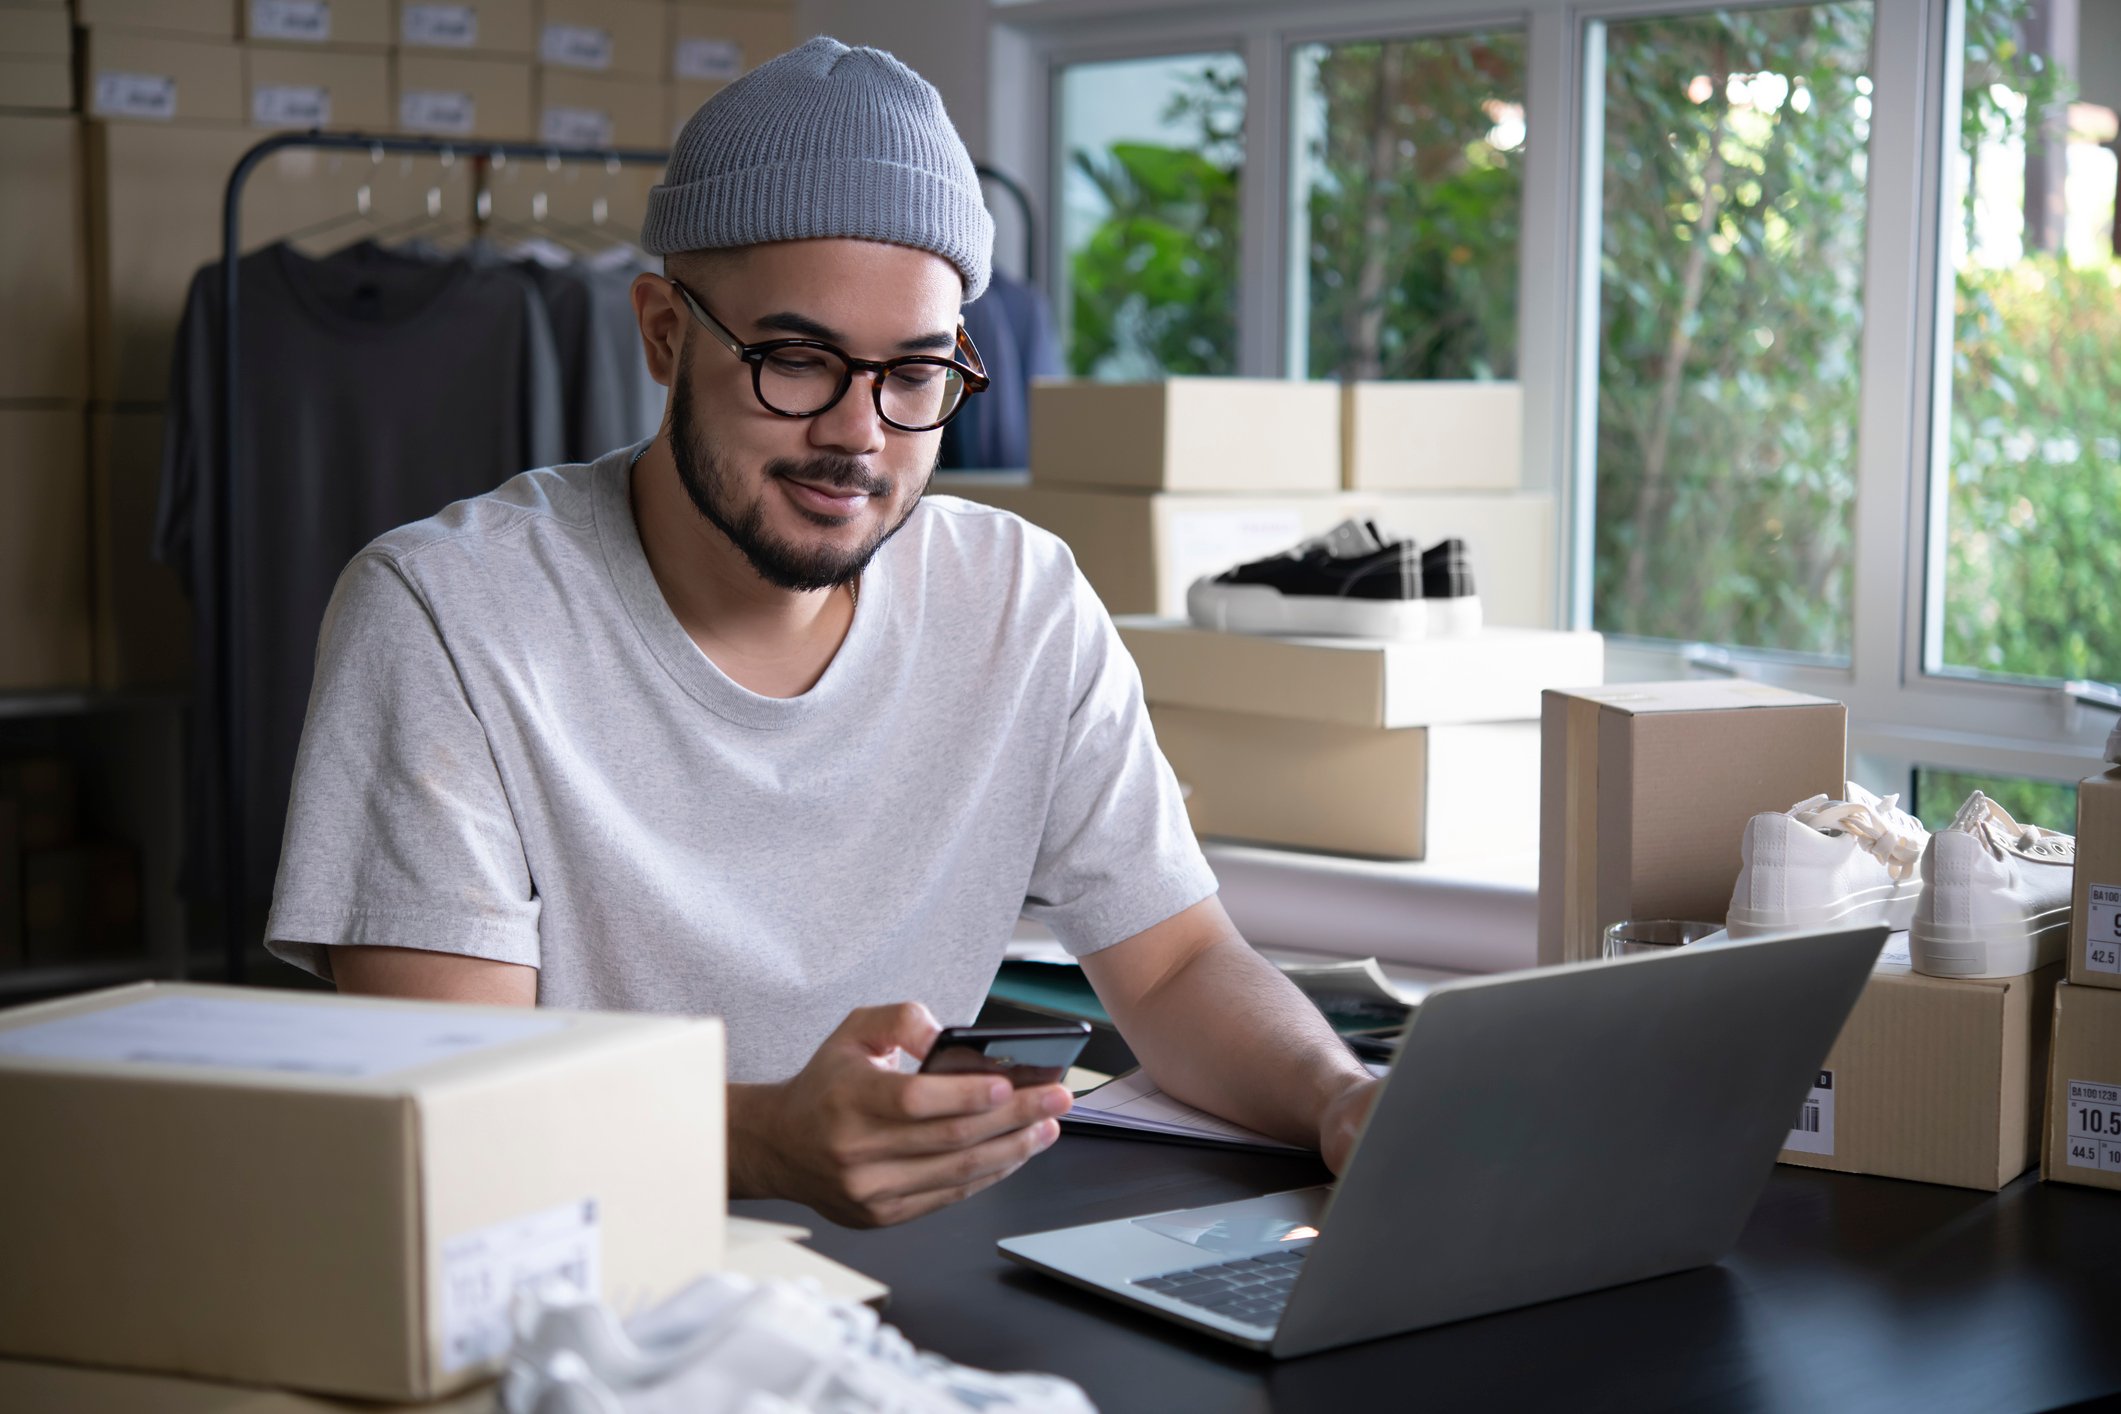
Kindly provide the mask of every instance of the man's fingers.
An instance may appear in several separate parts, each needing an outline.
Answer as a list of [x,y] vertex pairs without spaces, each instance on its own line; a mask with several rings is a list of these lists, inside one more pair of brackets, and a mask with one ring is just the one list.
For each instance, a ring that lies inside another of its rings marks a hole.
[[879,1075],[871,1088],[879,1118],[895,1121],[921,1121],[987,1113],[1009,1102],[1014,1092],[1006,1078],[990,1075]]
[[[897,1210],[907,1200],[944,1194],[934,1207],[956,1200],[957,1190],[982,1187],[1010,1173],[1054,1142],[1060,1130],[1051,1118],[952,1153],[874,1164],[863,1174],[848,1195],[873,1213]],[[894,1215],[881,1221],[899,1221],[903,1218]]]
[[927,1008],[919,1002],[903,1002],[894,1004],[859,1008],[849,1013],[836,1030],[832,1039],[853,1042],[874,1055],[881,1056],[896,1050],[903,1050],[915,1056],[925,1056],[941,1028]]
[[1043,1086],[1010,1092],[1004,1103],[978,1112],[956,1114],[899,1126],[889,1134],[887,1152],[904,1155],[945,1154],[967,1149],[989,1140],[1057,1117],[1068,1109],[1072,1098],[1059,1086]]

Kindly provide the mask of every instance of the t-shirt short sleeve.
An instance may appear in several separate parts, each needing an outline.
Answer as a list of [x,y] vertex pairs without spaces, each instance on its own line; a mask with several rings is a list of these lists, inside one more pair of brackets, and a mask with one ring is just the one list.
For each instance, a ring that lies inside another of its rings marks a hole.
[[322,624],[314,680],[298,759],[267,938],[273,954],[329,979],[332,946],[377,945],[445,952],[536,966],[539,961],[539,901],[494,756],[437,626],[416,589],[387,555],[372,550],[357,557],[341,576]]
[[1023,914],[1049,927],[1071,954],[1081,956],[1125,940],[1216,893],[1218,886],[1191,829],[1176,778],[1155,741],[1136,668],[1094,591],[1074,572],[1074,692],[1064,745]]

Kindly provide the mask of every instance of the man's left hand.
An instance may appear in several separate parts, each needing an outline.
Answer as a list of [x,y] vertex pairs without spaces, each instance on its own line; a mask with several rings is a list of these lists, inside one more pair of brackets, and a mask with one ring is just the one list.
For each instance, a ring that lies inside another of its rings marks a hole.
[[1327,1104],[1320,1118],[1319,1147],[1322,1159],[1336,1175],[1342,1173],[1382,1084],[1380,1079],[1372,1077],[1351,1085]]

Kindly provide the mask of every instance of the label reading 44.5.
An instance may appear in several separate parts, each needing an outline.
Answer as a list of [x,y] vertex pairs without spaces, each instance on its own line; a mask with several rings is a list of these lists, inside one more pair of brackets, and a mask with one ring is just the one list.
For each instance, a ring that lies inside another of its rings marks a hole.
[[2088,890],[2085,964],[2088,971],[2121,974],[2121,885],[2091,884]]

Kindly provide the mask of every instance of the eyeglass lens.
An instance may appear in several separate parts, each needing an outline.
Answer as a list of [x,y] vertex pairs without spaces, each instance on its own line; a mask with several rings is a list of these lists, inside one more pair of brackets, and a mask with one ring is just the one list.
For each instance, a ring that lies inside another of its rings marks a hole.
[[[795,347],[772,351],[759,360],[757,392],[770,409],[787,416],[815,415],[831,405],[850,377],[850,367],[839,355],[821,348]],[[958,371],[944,362],[916,361],[900,365],[881,378],[875,397],[885,420],[910,430],[926,430],[946,420],[962,398],[966,384]]]

